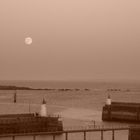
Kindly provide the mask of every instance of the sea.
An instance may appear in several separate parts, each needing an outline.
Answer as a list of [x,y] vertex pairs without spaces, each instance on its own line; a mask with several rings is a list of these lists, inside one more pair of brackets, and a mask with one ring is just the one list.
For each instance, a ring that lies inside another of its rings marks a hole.
[[[0,90],[0,114],[11,113],[17,113],[40,112],[40,106],[44,97],[47,103],[47,113],[51,115],[57,115],[61,116],[64,125],[64,129],[67,130],[96,127],[113,127],[133,125],[133,124],[124,123],[108,122],[102,122],[102,108],[105,104],[108,95],[110,95],[112,101],[127,102],[135,102],[140,103],[140,81],[98,81],[0,81],[0,85],[18,86],[23,87],[28,87],[38,89],[38,90]],[[128,130],[123,130],[115,132],[115,140],[128,140]],[[101,140],[100,132],[88,132],[87,135],[87,140]],[[83,140],[83,134],[79,133],[75,134],[70,134],[67,140]],[[52,136],[37,136],[35,140],[53,140]],[[104,132],[104,140],[111,140],[112,138],[111,131],[107,132]],[[15,140],[27,140],[34,139],[30,136],[26,136],[22,137],[16,137]],[[56,136],[56,140],[65,140],[65,135]],[[13,99],[15,91],[17,94],[17,103],[15,104],[13,103]],[[9,137],[5,138],[0,138],[0,139],[5,140],[12,140],[12,138]],[[39,90],[44,88],[46,90]]]

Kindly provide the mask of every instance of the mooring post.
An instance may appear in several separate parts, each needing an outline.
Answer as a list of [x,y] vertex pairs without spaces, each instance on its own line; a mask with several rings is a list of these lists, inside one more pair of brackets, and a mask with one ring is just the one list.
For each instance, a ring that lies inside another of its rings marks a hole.
[[101,140],[103,140],[103,130],[101,130]]
[[65,140],[68,140],[68,133],[66,131],[65,136]]
[[12,140],[15,140],[15,136],[12,136]]
[[86,131],[84,131],[84,140],[86,140]]
[[33,140],[36,140],[36,136],[34,134],[33,136]]
[[116,131],[112,130],[112,140],[115,140],[115,132]]
[[94,119],[94,129],[96,127],[96,123]]
[[17,91],[15,89],[14,98],[14,103],[18,102],[17,101]]
[[53,140],[55,140],[55,133],[53,136]]
[[129,128],[128,133],[129,133],[128,136],[128,140],[129,140],[133,139],[131,137],[131,128]]

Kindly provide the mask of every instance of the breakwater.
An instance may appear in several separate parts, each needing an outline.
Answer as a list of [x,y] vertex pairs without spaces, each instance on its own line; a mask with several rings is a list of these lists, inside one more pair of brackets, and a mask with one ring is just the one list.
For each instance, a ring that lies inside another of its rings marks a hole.
[[140,103],[133,103],[117,102],[113,102],[109,105],[105,104],[107,105],[103,106],[102,115],[102,120],[105,121],[116,121],[127,122],[131,122],[140,123]]

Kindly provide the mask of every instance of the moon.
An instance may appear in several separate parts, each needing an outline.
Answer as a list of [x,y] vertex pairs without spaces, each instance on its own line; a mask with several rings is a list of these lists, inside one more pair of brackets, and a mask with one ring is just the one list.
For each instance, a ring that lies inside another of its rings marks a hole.
[[32,44],[32,38],[30,37],[26,37],[25,40],[25,44],[29,45]]

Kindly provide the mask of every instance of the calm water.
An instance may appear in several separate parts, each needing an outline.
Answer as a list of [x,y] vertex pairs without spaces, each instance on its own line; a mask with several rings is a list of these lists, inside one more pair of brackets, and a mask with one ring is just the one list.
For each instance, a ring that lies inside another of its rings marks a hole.
[[[38,111],[39,113],[40,108],[40,104],[43,97],[47,100],[48,112],[50,114],[61,115],[63,119],[65,129],[83,127],[87,127],[92,125],[93,121],[96,121],[96,125],[103,125],[108,126],[121,125],[117,123],[103,123],[101,120],[101,111],[106,99],[108,92],[111,96],[112,100],[117,101],[140,102],[140,82],[58,82],[50,81],[52,82],[34,81],[0,81],[0,85],[7,85],[26,86],[36,88],[50,88],[56,90],[47,90],[21,91],[17,91],[17,99],[18,105],[11,104],[13,100],[13,95],[14,91],[0,91],[0,101],[1,105],[0,108],[0,113],[18,113],[29,112],[29,111],[33,112]],[[126,131],[121,131],[116,133],[116,140],[127,140],[127,136],[128,132]],[[88,133],[88,140],[92,139],[99,140],[100,138],[100,133]],[[80,140],[84,137],[80,134],[70,135],[70,139],[75,140]],[[104,136],[105,140],[111,140],[111,132],[105,132]],[[53,138],[46,136],[36,138],[39,140],[46,139],[51,139]],[[32,137],[20,137],[19,140],[25,140],[32,139]],[[64,139],[64,135],[57,137],[58,140]],[[63,91],[59,89],[67,89],[71,89],[72,90]],[[111,91],[108,89],[114,89]],[[127,125],[126,123],[122,125]]]

